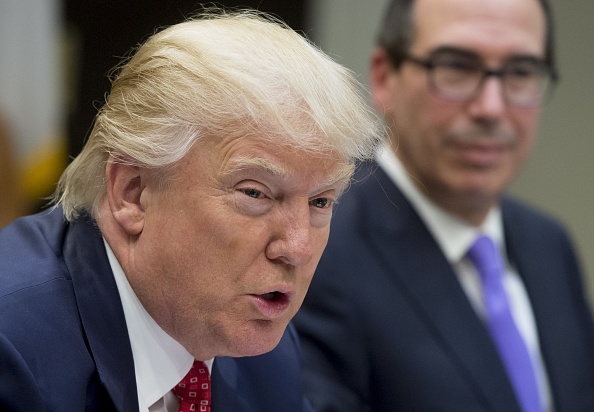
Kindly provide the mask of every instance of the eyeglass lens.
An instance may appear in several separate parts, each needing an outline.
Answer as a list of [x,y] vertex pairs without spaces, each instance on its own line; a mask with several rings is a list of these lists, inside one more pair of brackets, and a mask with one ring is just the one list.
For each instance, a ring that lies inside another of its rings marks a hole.
[[505,99],[510,105],[527,106],[538,105],[541,101],[551,80],[550,72],[543,62],[533,57],[520,56],[509,59],[497,70],[489,70],[478,56],[464,52],[441,51],[432,54],[423,64],[429,71],[431,85],[435,92],[446,99],[461,101],[469,100],[475,97],[480,91],[485,80],[489,76],[496,76],[500,78]]

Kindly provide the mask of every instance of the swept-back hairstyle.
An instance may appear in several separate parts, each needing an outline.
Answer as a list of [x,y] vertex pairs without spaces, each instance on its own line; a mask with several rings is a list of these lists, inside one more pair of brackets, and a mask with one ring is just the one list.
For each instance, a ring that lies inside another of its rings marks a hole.
[[[393,0],[387,7],[378,31],[376,41],[377,45],[383,48],[388,54],[394,67],[399,68],[408,52],[414,40],[415,32],[413,11],[414,9],[415,0]],[[544,12],[546,24],[545,53],[545,62],[552,69],[553,73],[557,73],[555,52],[554,25],[551,7],[548,0],[538,0]]]
[[196,141],[206,136],[216,138],[243,131],[271,139],[275,143],[289,144],[305,150],[323,153],[330,151],[341,154],[348,163],[370,158],[384,135],[382,123],[368,106],[363,90],[351,72],[333,61],[308,41],[275,18],[256,11],[241,11],[227,12],[218,9],[208,11],[188,21],[172,26],[153,35],[119,68],[106,103],[100,110],[84,148],[63,173],[53,197],[54,202],[63,206],[65,218],[71,220],[83,211],[96,217],[99,205],[105,193],[105,165],[110,155],[119,161],[154,170],[163,184],[167,185],[168,171],[187,154]]

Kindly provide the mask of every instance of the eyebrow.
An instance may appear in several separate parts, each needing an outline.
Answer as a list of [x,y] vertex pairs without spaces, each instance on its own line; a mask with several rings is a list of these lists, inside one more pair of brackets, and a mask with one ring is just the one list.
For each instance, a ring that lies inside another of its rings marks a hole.
[[[478,61],[484,61],[481,55],[469,49],[454,46],[444,45],[431,50],[428,55],[429,57],[433,57],[440,54],[446,54],[448,53],[466,58],[476,59]],[[526,60],[530,60],[536,62],[540,62],[544,61],[544,57],[536,54],[525,52],[527,53],[521,53],[511,54],[510,56],[506,57],[505,61]]]
[[[291,171],[279,164],[273,163],[266,159],[258,157],[240,156],[230,161],[230,162],[223,173],[223,175],[229,175],[247,169],[260,169],[275,176],[287,179],[292,175]],[[347,185],[354,171],[354,165],[345,162],[338,170],[323,181],[318,182],[321,186],[328,187],[343,181],[345,185]]]
[[450,46],[441,46],[429,51],[428,56],[433,56],[441,54],[453,54],[469,58],[481,59],[481,57],[476,53],[472,51],[467,49]]
[[275,176],[284,177],[290,177],[290,171],[280,165],[273,163],[265,159],[258,157],[240,156],[229,162],[223,173],[225,175],[231,174],[248,169],[261,169]]

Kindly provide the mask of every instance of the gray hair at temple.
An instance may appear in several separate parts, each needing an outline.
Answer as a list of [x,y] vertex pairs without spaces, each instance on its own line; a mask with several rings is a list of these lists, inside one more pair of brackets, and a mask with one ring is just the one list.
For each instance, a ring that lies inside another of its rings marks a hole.
[[[378,31],[376,44],[387,52],[395,68],[399,68],[413,43],[415,31],[413,15],[415,0],[393,0],[388,5]],[[551,6],[548,0],[538,0],[543,10],[546,23],[545,54],[545,61],[556,76],[557,70],[555,53],[554,24]]]
[[303,37],[275,18],[256,11],[227,12],[217,9],[165,29],[149,38],[119,70],[106,103],[100,110],[84,148],[63,173],[53,197],[53,203],[63,206],[65,219],[72,220],[83,212],[97,218],[97,210],[106,192],[104,177],[106,163],[109,156],[126,163],[156,171],[163,185],[167,185],[170,169],[186,155],[197,140],[206,137],[225,136],[239,131],[269,139],[272,144],[288,144],[300,149],[322,154],[331,152],[340,154],[348,165],[354,166],[357,161],[371,158],[384,136],[384,126],[367,103],[364,90],[350,71],[336,63]]

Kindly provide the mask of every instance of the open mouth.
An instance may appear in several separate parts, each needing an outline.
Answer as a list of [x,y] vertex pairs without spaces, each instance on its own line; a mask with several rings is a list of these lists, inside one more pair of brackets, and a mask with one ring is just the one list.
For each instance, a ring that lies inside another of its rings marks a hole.
[[253,295],[256,306],[264,317],[271,319],[277,318],[283,315],[289,308],[291,299],[289,293],[285,293],[278,291],[274,291],[261,294]]
[[272,302],[278,301],[284,298],[285,298],[285,294],[281,292],[275,291],[273,292],[266,293],[260,296],[267,301]]

